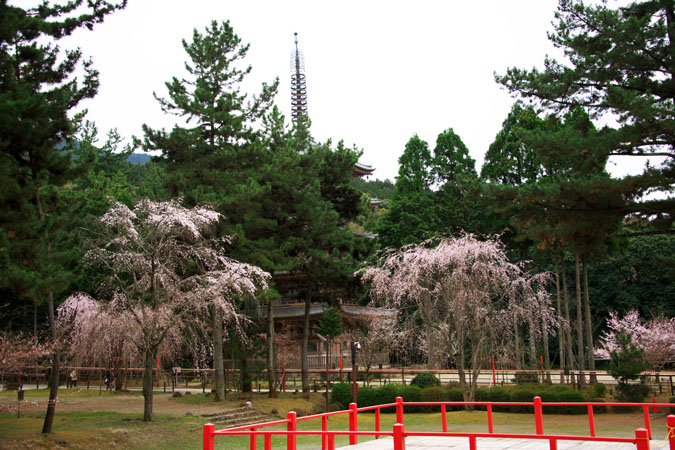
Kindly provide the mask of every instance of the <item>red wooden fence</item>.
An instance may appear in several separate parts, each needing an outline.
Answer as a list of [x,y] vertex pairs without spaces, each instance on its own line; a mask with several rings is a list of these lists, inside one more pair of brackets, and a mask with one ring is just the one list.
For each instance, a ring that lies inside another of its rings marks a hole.
[[[548,440],[550,450],[556,450],[558,441],[566,440],[627,443],[635,444],[638,450],[649,450],[651,435],[651,426],[649,416],[649,407],[673,407],[675,404],[665,403],[655,403],[651,404],[635,403],[543,403],[540,397],[535,397],[533,402],[404,402],[399,396],[395,403],[359,408],[355,403],[351,403],[348,410],[325,413],[297,418],[296,412],[289,412],[287,419],[253,425],[249,425],[222,430],[215,430],[214,424],[205,424],[203,430],[203,450],[214,450],[215,436],[226,436],[243,435],[250,436],[250,450],[255,450],[258,436],[264,437],[264,450],[271,450],[271,439],[273,435],[286,435],[286,450],[296,450],[297,435],[322,436],[322,450],[335,450],[335,436],[349,436],[349,445],[357,445],[359,436],[392,436],[395,450],[405,450],[405,438],[413,436],[467,437],[471,450],[477,450],[476,438],[500,438]],[[644,428],[635,429],[635,438],[602,437],[596,436],[593,410],[593,406],[625,406],[642,407],[644,412]],[[544,431],[543,406],[587,406],[589,423],[589,436],[547,435]],[[510,434],[493,432],[493,407],[504,405],[533,406],[535,419],[535,434]],[[488,433],[465,433],[447,432],[446,412],[447,406],[466,405],[483,406],[487,408]],[[405,405],[423,405],[440,406],[442,414],[442,432],[409,432],[405,430],[404,417],[404,409]],[[380,418],[381,408],[396,407],[396,423],[391,431],[382,431],[380,427]],[[349,431],[329,431],[327,417],[341,414],[349,414]],[[371,431],[358,430],[358,413],[375,410],[375,430]],[[321,419],[321,431],[297,431],[297,421]],[[669,415],[667,419],[669,450],[675,450],[675,415]],[[267,431],[259,429],[286,424],[286,430]]]

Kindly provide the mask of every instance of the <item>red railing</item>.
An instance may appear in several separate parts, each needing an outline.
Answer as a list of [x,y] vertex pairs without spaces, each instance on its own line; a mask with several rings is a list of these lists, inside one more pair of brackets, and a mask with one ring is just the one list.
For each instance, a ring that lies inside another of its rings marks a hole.
[[[405,402],[398,396],[395,403],[359,408],[355,403],[351,403],[348,410],[306,416],[298,418],[295,412],[289,412],[287,418],[276,421],[221,430],[215,430],[214,424],[205,424],[203,430],[203,450],[214,450],[215,436],[250,436],[250,450],[256,450],[258,436],[264,437],[264,450],[271,450],[271,440],[273,435],[286,435],[286,450],[296,450],[296,441],[298,435],[322,436],[322,450],[335,450],[335,436],[349,436],[349,445],[358,444],[358,436],[393,436],[394,450],[405,450],[405,437],[420,436],[453,437],[464,437],[469,439],[470,450],[476,450],[477,438],[500,438],[549,440],[550,450],[556,450],[558,441],[565,440],[628,443],[636,444],[637,450],[649,450],[651,431],[649,408],[671,407],[675,405],[670,403],[606,403],[542,402],[540,397],[535,397],[533,402]],[[635,438],[603,437],[596,436],[593,410],[594,406],[642,407],[644,412],[644,428],[635,429]],[[554,435],[546,435],[544,431],[543,406],[587,406],[590,436]],[[496,406],[533,406],[535,421],[535,434],[520,434],[494,433],[492,410]],[[446,411],[448,406],[467,406],[465,405],[482,406],[487,409],[487,433],[460,433],[447,431]],[[407,405],[430,406],[441,406],[442,432],[405,432],[404,417],[404,409]],[[349,414],[349,431],[328,431],[328,417],[342,414]],[[358,431],[358,413],[375,410],[375,431]],[[382,431],[380,425],[381,409],[395,407],[396,421],[391,431]],[[321,431],[297,431],[297,422],[321,418]],[[669,415],[667,419],[669,450],[675,450],[675,415]],[[260,430],[258,429],[286,424],[286,430]]]

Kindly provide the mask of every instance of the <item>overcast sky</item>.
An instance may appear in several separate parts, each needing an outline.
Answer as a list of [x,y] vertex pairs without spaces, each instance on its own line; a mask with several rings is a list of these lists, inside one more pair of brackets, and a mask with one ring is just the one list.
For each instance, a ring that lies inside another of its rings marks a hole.
[[450,127],[462,138],[480,167],[484,155],[510,109],[514,99],[494,82],[494,72],[503,73],[510,66],[529,68],[542,65],[546,54],[559,55],[548,40],[557,0],[409,1],[300,1],[130,0],[127,8],[110,16],[92,32],[82,30],[60,44],[65,48],[80,46],[84,54],[92,57],[100,75],[101,86],[97,97],[86,102],[89,119],[95,121],[102,132],[115,126],[124,137],[140,136],[143,122],[155,128],[171,128],[176,118],[163,114],[151,93],[166,94],[164,83],[174,76],[183,77],[186,56],[180,40],[190,40],[194,27],[202,31],[213,20],[229,20],[238,35],[252,46],[246,59],[253,69],[244,88],[247,92],[258,92],[261,82],[280,77],[280,90],[275,102],[290,119],[290,60],[294,31],[299,33],[299,45],[305,56],[309,110],[314,138],[321,142],[331,137],[364,150],[361,162],[376,166],[375,178],[395,178],[400,155],[411,136],[417,134],[433,148],[437,134]]

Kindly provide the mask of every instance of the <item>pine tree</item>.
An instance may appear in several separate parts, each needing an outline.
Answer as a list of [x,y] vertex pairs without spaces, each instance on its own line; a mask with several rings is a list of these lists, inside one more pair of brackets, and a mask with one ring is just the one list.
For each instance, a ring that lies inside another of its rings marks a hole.
[[[47,301],[51,338],[56,340],[56,330],[54,320],[54,298],[59,288],[60,273],[54,259],[55,246],[51,245],[57,231],[53,228],[44,194],[47,186],[61,183],[67,174],[70,158],[63,150],[71,143],[77,118],[69,117],[69,112],[83,100],[95,96],[99,84],[98,75],[90,60],[82,62],[82,52],[78,49],[61,53],[55,42],[82,27],[92,29],[94,25],[103,21],[106,15],[125,6],[126,1],[116,4],[101,1],[89,2],[85,7],[82,0],[52,6],[47,1],[34,8],[28,9],[8,5],[7,0],[1,0],[0,5],[0,148],[3,182],[1,223],[4,231],[14,236],[3,252],[9,255],[11,264],[24,266],[13,274],[21,278],[34,280],[33,288],[27,295],[37,302]],[[53,375],[50,386],[50,398],[42,432],[51,432],[58,388],[59,348],[53,355]],[[34,242],[31,260],[26,264],[17,264],[16,257],[24,261],[26,247],[20,243]],[[80,70],[85,74],[81,78],[77,75]],[[19,247],[19,255],[14,251]]]
[[[672,104],[675,93],[675,64],[673,60],[675,41],[675,6],[672,1],[647,0],[631,2],[624,6],[612,7],[606,1],[588,6],[579,0],[560,0],[553,32],[548,36],[554,45],[563,50],[569,60],[568,64],[547,58],[544,70],[510,68],[505,75],[496,76],[496,80],[514,94],[530,101],[556,114],[565,114],[582,108],[594,119],[609,115],[617,119],[617,126],[605,126],[586,141],[585,151],[596,154],[591,160],[599,161],[612,155],[665,157],[665,162],[658,167],[648,166],[640,176],[628,176],[620,180],[596,179],[598,186],[604,185],[604,190],[624,200],[604,203],[605,214],[620,217],[633,214],[660,218],[654,224],[658,231],[672,232],[675,197],[642,199],[641,194],[648,192],[671,193],[675,175],[674,126],[675,120]],[[555,139],[548,139],[552,152],[556,151]]]

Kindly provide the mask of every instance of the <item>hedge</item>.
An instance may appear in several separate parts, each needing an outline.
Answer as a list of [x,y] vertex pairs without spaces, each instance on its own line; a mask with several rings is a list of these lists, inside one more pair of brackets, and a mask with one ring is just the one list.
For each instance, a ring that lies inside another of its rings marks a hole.
[[[401,396],[405,402],[463,402],[463,395],[459,388],[445,388],[438,386],[432,386],[422,389],[416,386],[403,386],[395,384],[387,384],[378,388],[372,387],[360,387],[357,398],[359,407],[364,407],[384,404],[395,403],[397,397]],[[475,400],[481,402],[515,402],[532,403],[535,396],[540,396],[543,403],[554,403],[558,402],[573,403],[581,403],[586,401],[584,394],[567,387],[557,386],[552,387],[544,385],[528,385],[510,389],[498,387],[490,389],[477,387]],[[350,392],[350,384],[346,383],[334,384],[332,395],[332,402],[338,403],[346,410],[352,399]],[[588,411],[586,406],[564,405],[546,405],[543,409],[544,413],[565,414],[584,414]],[[533,413],[533,406],[527,405],[504,405],[492,407],[494,412]],[[438,407],[428,406],[422,407],[415,405],[406,407],[406,412],[426,412],[439,411]],[[465,409],[463,405],[447,406],[448,411]],[[382,413],[395,413],[395,407],[383,408]],[[605,412],[607,408],[601,407],[596,407],[594,412]],[[476,409],[486,409],[484,406]]]

